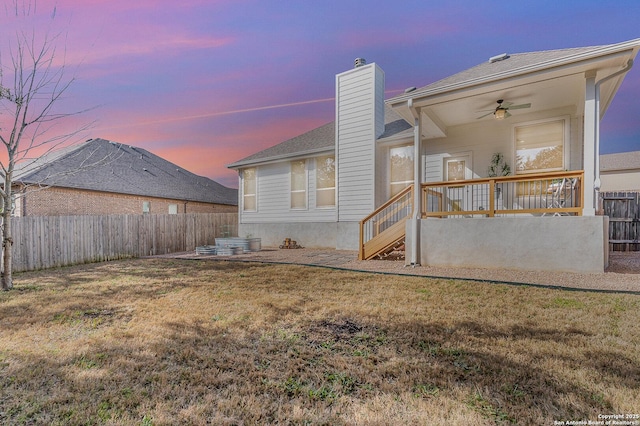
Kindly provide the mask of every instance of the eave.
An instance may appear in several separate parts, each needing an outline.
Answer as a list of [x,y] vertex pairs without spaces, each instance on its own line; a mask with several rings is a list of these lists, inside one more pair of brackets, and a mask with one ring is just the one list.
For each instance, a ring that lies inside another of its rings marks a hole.
[[[570,106],[577,108],[584,100],[584,73],[588,71],[596,71],[598,80],[626,66],[627,61],[634,58],[640,46],[640,38],[613,45],[597,47],[584,52],[572,54],[559,58],[540,62],[446,84],[433,84],[388,100],[388,104],[409,123],[413,122],[415,112],[421,110],[425,132],[433,132],[422,134],[426,138],[443,137],[449,126],[474,122],[478,115],[475,111],[490,108],[499,98],[520,103],[532,103],[532,109],[522,112],[549,110]],[[609,106],[624,77],[621,75],[603,85],[601,93],[601,117]],[[558,95],[558,91],[564,91],[563,96]]]
[[314,156],[321,154],[329,154],[335,152],[335,146],[326,147],[302,151],[294,153],[290,153],[250,160],[236,162],[226,165],[227,168],[237,170],[248,167],[251,167],[280,162],[284,160],[292,160]]

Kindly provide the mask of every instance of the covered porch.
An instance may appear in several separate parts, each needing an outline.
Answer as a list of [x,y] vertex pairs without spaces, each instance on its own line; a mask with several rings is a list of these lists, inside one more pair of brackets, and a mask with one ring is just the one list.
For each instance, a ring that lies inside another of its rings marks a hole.
[[[386,103],[413,126],[413,185],[361,222],[361,259],[367,259],[387,244],[399,244],[398,235],[387,235],[404,227],[407,265],[481,267],[602,273],[608,262],[607,217],[595,215],[599,188],[599,131],[600,121],[633,63],[640,41],[633,40],[614,45],[510,55],[498,55],[475,67],[419,89],[411,89]],[[494,176],[490,160],[497,153],[507,161],[504,176]],[[393,227],[386,218],[400,217]]]
[[584,171],[570,171],[530,175],[474,179],[452,182],[421,183],[419,218],[415,218],[415,196],[413,185],[406,188],[370,215],[360,222],[359,259],[372,259],[401,245],[405,247],[406,265],[474,267],[550,271],[602,273],[608,264],[608,218],[603,216],[583,216]]

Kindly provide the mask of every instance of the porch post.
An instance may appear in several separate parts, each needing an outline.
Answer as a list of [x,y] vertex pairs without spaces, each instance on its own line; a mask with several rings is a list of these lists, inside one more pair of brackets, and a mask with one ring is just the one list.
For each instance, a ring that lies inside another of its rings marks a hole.
[[595,148],[598,129],[598,125],[599,116],[596,103],[596,85],[595,80],[597,71],[593,70],[585,73],[586,84],[585,89],[585,102],[583,140],[584,195],[583,212],[583,216],[595,216],[596,208],[596,200],[594,187],[596,175],[596,152]]
[[413,218],[409,219],[412,221],[411,250],[411,258],[410,262],[411,266],[420,265],[420,234],[421,204],[421,181],[420,177],[421,165],[420,147],[421,135],[421,121],[420,117],[421,113],[420,108],[416,108],[414,115],[414,201],[414,211]]

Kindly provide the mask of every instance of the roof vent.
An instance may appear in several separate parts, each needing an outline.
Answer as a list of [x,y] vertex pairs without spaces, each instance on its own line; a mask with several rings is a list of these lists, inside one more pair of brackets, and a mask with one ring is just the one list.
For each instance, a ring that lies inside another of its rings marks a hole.
[[507,53],[502,53],[504,54],[497,55],[490,58],[489,57],[489,62],[492,63],[504,60],[510,57],[509,56]]
[[418,89],[414,86],[412,87],[410,87],[404,90],[404,92],[405,94],[410,93]]
[[362,58],[356,58],[354,62],[354,68],[362,67],[362,66],[366,65],[366,59]]

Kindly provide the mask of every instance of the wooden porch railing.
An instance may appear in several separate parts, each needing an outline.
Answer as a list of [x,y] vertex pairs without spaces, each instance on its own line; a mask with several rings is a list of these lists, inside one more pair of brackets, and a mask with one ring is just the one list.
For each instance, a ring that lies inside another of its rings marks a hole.
[[[520,215],[547,216],[582,215],[584,171],[565,171],[467,180],[451,182],[441,182],[425,183],[421,185],[422,196],[421,217],[500,217]],[[391,250],[405,240],[405,223],[413,211],[413,184],[404,189],[365,218],[360,223],[359,260],[369,259]]]
[[584,171],[566,171],[466,180],[462,181],[426,183],[421,185],[422,195],[421,217],[487,217],[520,215],[524,214],[538,216],[582,215]]
[[413,213],[413,185],[409,185],[369,215],[360,221],[359,260],[370,259],[387,250],[391,249],[398,243],[404,240],[405,234],[405,225],[406,219]]

